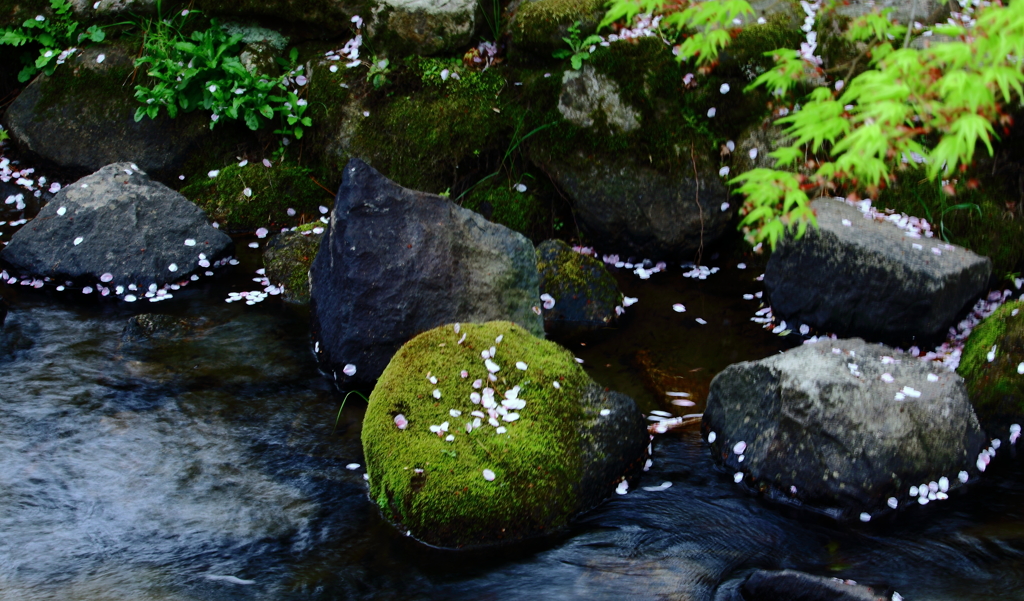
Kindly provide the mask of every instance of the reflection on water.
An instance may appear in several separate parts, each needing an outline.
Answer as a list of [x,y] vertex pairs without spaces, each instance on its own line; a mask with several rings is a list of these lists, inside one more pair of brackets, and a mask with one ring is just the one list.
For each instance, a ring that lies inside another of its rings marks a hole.
[[[0,601],[80,600],[519,599],[713,599],[718,588],[732,586],[753,569],[795,568],[897,590],[908,599],[1024,599],[1024,471],[1017,460],[1003,453],[980,484],[949,502],[911,510],[884,523],[845,528],[794,515],[743,494],[712,463],[705,446],[693,431],[662,437],[655,442],[655,464],[639,486],[673,485],[661,491],[636,490],[609,500],[560,537],[517,548],[468,555],[422,549],[382,523],[366,497],[362,470],[346,470],[347,463],[362,463],[358,432],[364,406],[351,397],[334,428],[340,397],[317,372],[309,348],[305,317],[281,305],[224,305],[221,292],[194,292],[173,304],[139,307],[204,317],[201,325],[173,339],[121,340],[128,308],[78,307],[17,290],[20,295],[0,336]],[[638,354],[678,386],[688,384],[702,403],[700,388],[729,363],[777,352],[793,342],[769,335],[747,320],[757,307],[741,295],[759,290],[756,270],[736,271],[734,262],[722,261],[723,271],[704,282],[680,279],[678,269],[645,281],[623,279],[626,294],[640,298],[624,328],[596,340],[569,343],[598,381],[634,395],[644,408],[689,413],[651,390],[638,370]],[[676,302],[687,305],[686,314],[671,310]]]

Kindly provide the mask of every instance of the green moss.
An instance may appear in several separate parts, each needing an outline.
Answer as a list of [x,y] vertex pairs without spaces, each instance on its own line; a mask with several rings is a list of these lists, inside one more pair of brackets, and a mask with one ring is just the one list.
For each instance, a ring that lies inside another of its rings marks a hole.
[[286,300],[299,303],[309,303],[309,289],[308,272],[320,246],[321,236],[314,234],[305,234],[301,233],[323,225],[319,220],[300,226],[293,232],[283,232],[275,236],[270,242],[264,255],[264,262],[267,277],[275,284],[284,285],[284,296]]
[[565,242],[558,240],[547,240],[537,247],[537,265],[541,280],[540,292],[549,294],[557,301],[553,309],[545,311],[546,327],[562,329],[567,335],[608,326],[615,318],[615,307],[620,305],[622,297],[614,278],[607,270],[602,261],[573,251]]
[[765,56],[765,53],[781,48],[798,48],[804,40],[804,34],[787,14],[775,13],[768,18],[765,24],[747,25],[722,53],[719,70],[753,79],[776,65],[772,56]]
[[[1018,365],[1024,360],[1024,303],[1019,301],[1006,303],[973,330],[965,345],[957,372],[965,379],[969,397],[983,425],[993,437],[1003,434],[997,431],[1011,422],[1024,418],[1024,377],[1017,372]],[[989,362],[987,356],[994,346],[996,350],[994,361]]]
[[521,194],[513,187],[504,182],[499,185],[474,187],[462,202],[463,206],[481,214],[491,221],[501,224],[530,238],[534,238],[545,229],[545,222],[547,215],[545,204],[531,190]]
[[88,114],[107,119],[123,119],[125,107],[135,108],[134,87],[131,83],[134,67],[131,55],[136,49],[131,42],[121,41],[103,47],[108,59],[101,65],[84,61],[81,53],[56,69],[45,86],[41,86],[41,93],[36,115],[36,119],[49,119],[47,112],[56,107],[65,107],[71,97],[79,103],[87,103]]
[[[531,126],[553,121],[554,126],[537,135],[530,147],[552,159],[585,161],[600,159],[608,162],[629,161],[654,169],[671,177],[694,177],[694,162],[699,172],[712,169],[717,172],[719,165],[719,146],[729,139],[734,139],[749,125],[759,120],[765,112],[765,100],[761,94],[742,94],[746,79],[716,74],[700,78],[697,87],[685,87],[683,77],[690,69],[678,63],[669,48],[657,38],[644,38],[632,43],[616,43],[608,48],[599,48],[589,61],[598,73],[610,78],[618,85],[621,99],[640,114],[640,127],[627,133],[614,133],[599,117],[592,127],[582,128],[563,120],[557,108],[561,87],[561,73],[555,73],[549,78],[524,80],[531,98],[529,105],[543,109],[540,118],[532,117]],[[723,95],[718,91],[722,83],[729,83],[733,92]],[[717,112],[715,119],[707,117],[708,109],[714,107]]]
[[[192,181],[181,189],[181,193],[202,208],[211,219],[227,223],[229,230],[252,230],[262,226],[281,225],[296,225],[301,222],[319,219],[319,206],[329,204],[331,195],[316,184],[310,176],[310,170],[287,162],[278,162],[270,169],[259,163],[250,163],[243,167],[234,164],[221,168],[218,176],[214,178],[197,174]],[[297,214],[293,217],[287,216],[287,208],[294,208]],[[246,188],[251,191],[251,196],[245,193]]]
[[504,84],[503,76],[494,69],[481,73],[468,73],[459,81],[450,80],[442,85],[423,85],[418,71],[407,72],[405,82],[395,82],[411,88],[405,95],[379,98],[379,104],[360,122],[352,142],[352,155],[362,158],[388,177],[406,187],[438,194],[453,186],[460,178],[457,169],[463,161],[501,144],[509,123],[495,94]]
[[527,49],[549,54],[553,47],[560,47],[563,43],[561,38],[567,35],[567,28],[577,21],[581,22],[581,39],[594,31],[604,12],[604,0],[525,0],[519,7],[511,27],[514,42]]
[[[575,425],[582,415],[578,399],[590,380],[566,349],[541,339],[506,321],[461,325],[461,335],[449,325],[416,336],[398,351],[374,388],[364,420],[362,436],[371,494],[388,518],[415,537],[433,545],[452,547],[515,540],[561,528],[579,509],[574,486],[581,480],[580,440]],[[488,380],[480,352],[492,346],[497,347],[498,381],[492,384],[499,401],[506,390],[519,385],[519,396],[527,402],[517,421],[506,423],[507,433],[498,435],[487,423],[467,434],[465,424],[474,419],[469,412],[482,409],[470,401],[474,379]],[[429,426],[447,422],[455,441],[449,442],[430,431]],[[394,418],[401,413],[409,422],[406,430],[397,429]],[[481,474],[484,469],[492,470],[497,478],[488,482]],[[526,371],[515,368],[516,360],[528,364]],[[450,409],[462,411],[462,416],[452,417]],[[440,391],[441,399],[434,399],[433,390]],[[469,372],[467,379],[460,376],[461,369]],[[562,385],[558,390],[551,384],[557,380]]]
[[[924,175],[915,171],[900,175],[898,183],[884,190],[874,204],[881,208],[887,208],[928,219],[937,235],[943,235],[952,243],[963,246],[980,255],[991,257],[993,264],[993,273],[999,276],[1020,270],[1024,260],[1024,222],[1007,211],[1007,206],[1001,193],[988,191],[1000,189],[997,181],[985,181],[980,189],[970,189],[964,185],[965,178],[957,185],[955,197],[950,197],[941,191],[939,182],[921,181]],[[960,209],[956,205],[968,205]]]

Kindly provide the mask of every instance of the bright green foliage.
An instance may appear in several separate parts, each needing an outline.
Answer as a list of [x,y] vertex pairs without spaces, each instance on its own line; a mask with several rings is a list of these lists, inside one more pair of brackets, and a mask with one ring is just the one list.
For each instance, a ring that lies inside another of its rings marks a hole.
[[146,74],[156,82],[152,86],[136,85],[136,98],[145,105],[136,110],[135,120],[139,122],[143,117],[156,118],[162,106],[173,119],[179,111],[190,112],[200,108],[212,111],[210,127],[214,127],[221,118],[243,121],[249,129],[256,130],[276,122],[278,126],[274,133],[302,138],[304,127],[312,126],[311,119],[305,115],[306,103],[289,86],[290,78],[300,76],[304,70],[302,66],[294,67],[298,50],[292,49],[289,61],[277,60],[289,70],[287,74],[275,77],[247,69],[240,58],[242,34],[230,35],[213,20],[206,31],[195,31],[186,37],[182,30],[186,20],[194,14],[186,11],[181,15],[169,20],[152,20],[147,27],[143,56],[136,60],[136,66],[149,65]]
[[622,19],[629,24],[638,14],[665,14],[659,26],[667,33],[682,34],[686,36],[679,49],[678,57],[680,61],[696,58],[698,64],[707,65],[716,61],[720,51],[728,45],[732,39],[731,32],[735,27],[734,18],[748,18],[755,13],[746,0],[710,0],[702,2],[683,2],[681,6],[673,3],[669,12],[666,0],[612,0],[607,13],[601,24],[602,28]]
[[[376,501],[384,515],[401,529],[432,545],[452,547],[518,539],[563,527],[580,508],[577,490],[583,464],[578,424],[583,412],[579,400],[590,379],[567,350],[529,334],[525,329],[506,321],[462,325],[458,331],[451,325],[436,328],[410,339],[395,355],[373,389],[361,432],[372,500]],[[507,390],[519,386],[518,397],[527,402],[515,422],[498,422],[508,430],[500,434],[483,419],[481,425],[467,434],[466,423],[475,420],[471,413],[482,409],[470,399],[477,378],[492,389],[499,402]],[[490,382],[480,351],[494,346],[497,382]],[[447,424],[447,431],[438,435],[429,428]],[[408,427],[399,430],[395,418],[402,415]],[[494,472],[494,481],[484,479],[483,469]],[[527,370],[516,369],[517,360],[526,363]]]
[[26,20],[20,28],[0,29],[0,44],[18,46],[33,43],[42,45],[37,58],[28,60],[18,75],[19,82],[26,82],[39,72],[50,76],[59,64],[71,55],[70,48],[87,39],[93,42],[102,42],[105,38],[105,34],[99,26],[94,25],[80,32],[81,25],[71,17],[72,4],[70,0],[49,0],[54,15],[48,18],[42,15]]
[[[959,41],[939,43],[924,49],[894,48],[888,36],[896,37],[906,31],[875,14],[856,19],[846,35],[855,40],[872,40],[871,68],[849,81],[840,96],[827,88],[815,89],[800,111],[782,120],[795,143],[772,154],[781,166],[791,166],[808,151],[826,151],[830,160],[822,161],[810,177],[796,176],[801,189],[814,195],[839,193],[875,195],[893,181],[896,170],[912,169],[904,161],[915,155],[923,157],[923,169],[928,179],[947,178],[971,164],[979,141],[992,153],[993,123],[1006,119],[1003,107],[1019,99],[1024,78],[1017,59],[1024,50],[1024,4],[1016,3],[1010,6],[979,9],[976,25],[971,29],[944,27],[944,33],[959,36]],[[743,225],[753,228],[752,237],[774,242],[783,226],[802,228],[814,219],[806,210],[808,196],[793,199],[794,173],[761,169],[756,173],[742,174],[733,180],[747,197]],[[751,87],[784,88],[784,79],[799,77],[792,54],[778,69],[760,76]],[[931,149],[927,142],[938,140]]]
[[569,36],[561,38],[567,43],[570,49],[560,49],[553,52],[553,57],[559,59],[570,58],[571,67],[575,70],[579,70],[582,66],[582,62],[590,58],[590,47],[601,42],[600,36],[592,35],[580,40],[580,30],[581,22],[577,21],[568,28]]
[[390,73],[390,61],[386,58],[379,58],[375,55],[370,62],[366,64],[368,70],[366,80],[372,84],[375,89],[379,89],[388,83],[387,75]]

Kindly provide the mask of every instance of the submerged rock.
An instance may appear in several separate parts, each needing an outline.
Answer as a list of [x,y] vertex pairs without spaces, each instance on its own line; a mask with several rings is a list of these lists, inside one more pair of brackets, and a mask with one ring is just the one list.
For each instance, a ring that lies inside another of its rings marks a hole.
[[372,392],[361,430],[371,497],[395,527],[428,544],[448,548],[494,545],[556,532],[577,515],[597,505],[622,483],[624,477],[642,466],[649,439],[642,414],[630,397],[598,387],[566,350],[506,321],[481,324],[446,325],[414,337],[397,352]]
[[985,438],[969,403],[963,381],[957,375],[881,345],[868,344],[859,339],[824,340],[757,361],[732,364],[713,379],[701,429],[711,442],[712,455],[749,485],[778,501],[799,504],[841,519],[886,508],[892,497],[897,503],[915,502],[918,485],[945,482],[942,494],[961,485],[960,472],[976,473],[974,466]]
[[[973,329],[964,347],[959,366],[957,371],[965,380],[969,397],[981,424],[989,435],[1015,441],[1024,422],[1024,347],[1024,302],[1017,301],[1005,304]],[[1009,428],[1015,424],[1018,434],[1014,437]]]
[[78,284],[94,284],[98,282],[111,289],[134,284],[139,290],[136,294],[141,297],[151,283],[159,286],[188,279],[192,273],[206,271],[210,264],[228,253],[234,244],[227,235],[210,226],[201,210],[178,193],[148,177],[129,163],[111,164],[60,190],[35,218],[19,230],[0,254],[0,260],[21,274],[48,277],[59,281],[70,280]]
[[267,276],[273,284],[282,286],[284,290],[283,296],[286,301],[303,304],[308,303],[310,298],[309,269],[320,247],[321,239],[319,235],[290,231],[275,235],[269,243],[263,257]]
[[573,201],[579,223],[593,239],[601,241],[601,250],[626,254],[644,258],[685,257],[717,239],[725,230],[735,211],[727,204],[729,193],[716,173],[701,174],[700,178],[671,178],[651,169],[635,165],[627,161],[614,162],[587,155],[584,151],[565,157],[546,156],[542,150],[532,156]]
[[544,303],[543,310],[545,329],[549,332],[558,331],[569,335],[594,331],[611,325],[616,319],[616,307],[621,306],[622,296],[613,277],[599,260],[573,251],[565,242],[558,240],[547,240],[537,247],[537,265],[540,276],[540,292],[552,296],[553,304],[550,309]]
[[121,337],[122,343],[132,343],[147,339],[180,339],[195,335],[210,327],[210,320],[203,317],[185,317],[161,314],[152,314],[146,313],[131,317],[122,332]]
[[839,200],[819,199],[810,205],[817,215],[819,229],[810,229],[800,240],[786,239],[781,241],[767,264],[764,280],[774,314],[793,324],[805,324],[843,337],[860,336],[868,339],[894,342],[913,337],[933,338],[942,335],[953,322],[957,313],[986,289],[991,269],[990,259],[933,238],[915,238],[892,224],[867,219],[859,210]]
[[140,104],[135,98],[132,86],[125,84],[134,71],[133,58],[124,50],[114,45],[82,49],[50,76],[39,76],[21,92],[7,110],[4,119],[12,137],[24,149],[44,160],[78,175],[90,173],[114,162],[132,161],[145,171],[161,176],[170,176],[173,169],[182,164],[197,141],[208,132],[208,117],[198,113],[181,115],[174,120],[162,115],[156,119],[145,118],[136,122],[133,117]]
[[534,246],[523,236],[452,203],[449,199],[404,188],[389,180],[359,159],[348,162],[327,230],[310,271],[311,322],[315,353],[322,369],[341,382],[372,382],[380,375],[397,349],[417,334],[446,323],[484,321],[499,319],[515,321],[536,335],[544,335],[538,299],[538,279]]
[[839,579],[813,575],[794,570],[787,570],[778,571],[758,570],[752,573],[732,595],[721,598],[716,594],[716,601],[888,601],[891,597],[878,593],[870,587],[844,581]]

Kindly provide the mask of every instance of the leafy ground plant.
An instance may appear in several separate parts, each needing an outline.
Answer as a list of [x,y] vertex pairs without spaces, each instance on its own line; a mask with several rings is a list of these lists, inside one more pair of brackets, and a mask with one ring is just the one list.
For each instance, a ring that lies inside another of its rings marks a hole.
[[37,57],[26,56],[23,60],[25,64],[18,74],[18,82],[25,82],[40,72],[50,76],[59,64],[63,63],[78,50],[73,46],[84,41],[100,42],[105,39],[105,33],[101,27],[94,25],[82,31],[80,24],[71,17],[72,4],[70,0],[50,0],[53,16],[49,18],[41,14],[24,22],[21,27],[0,30],[0,44],[18,47],[28,44],[37,44],[41,46]]
[[580,30],[581,22],[577,21],[567,29],[570,36],[561,38],[568,44],[569,49],[559,49],[553,52],[553,57],[559,59],[569,58],[571,65],[574,70],[579,70],[582,66],[583,61],[589,59],[593,46],[603,41],[600,36],[592,34],[581,40],[580,37]]
[[172,119],[180,112],[190,112],[200,108],[211,111],[211,129],[222,118],[244,121],[252,131],[278,123],[274,133],[302,138],[304,127],[312,126],[311,119],[304,115],[307,105],[297,89],[307,83],[301,66],[296,66],[298,51],[293,48],[287,61],[277,58],[278,63],[287,71],[283,76],[271,76],[246,67],[240,59],[242,35],[230,35],[213,19],[206,30],[197,30],[186,36],[183,32],[185,20],[195,13],[185,10],[173,19],[151,21],[148,26],[142,56],[135,62],[138,67],[147,66],[147,74],[154,82],[152,86],[137,85],[135,97],[144,104],[135,113],[136,122],[145,117],[156,118],[162,107]]

